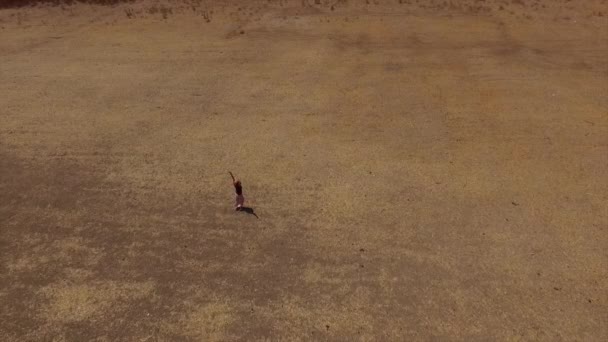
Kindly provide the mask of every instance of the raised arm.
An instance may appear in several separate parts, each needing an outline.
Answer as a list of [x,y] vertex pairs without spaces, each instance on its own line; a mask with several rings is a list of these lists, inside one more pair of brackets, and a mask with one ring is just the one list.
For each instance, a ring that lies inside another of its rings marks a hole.
[[237,182],[236,181],[234,175],[233,176],[232,172],[229,171],[229,173],[232,179],[233,183]]

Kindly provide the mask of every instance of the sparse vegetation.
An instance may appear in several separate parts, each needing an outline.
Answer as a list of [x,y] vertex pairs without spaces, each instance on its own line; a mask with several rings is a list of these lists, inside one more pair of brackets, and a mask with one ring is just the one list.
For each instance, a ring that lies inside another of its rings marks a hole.
[[173,13],[173,12],[172,8],[163,6],[162,5],[159,9],[160,12],[163,18],[163,19],[167,19],[169,16],[169,15]]
[[213,11],[207,10],[203,10],[201,13],[206,22],[211,22]]
[[11,8],[33,6],[39,4],[62,5],[70,5],[78,3],[83,3],[103,5],[115,5],[121,3],[130,3],[136,0],[0,0],[0,8]]
[[132,8],[127,8],[124,10],[126,15],[129,19],[131,19],[135,16],[134,12]]
[[[0,10],[0,261],[0,342],[45,341],[202,341],[264,340],[357,341],[474,340],[488,341],[605,340],[608,275],[604,254],[608,219],[605,208],[607,137],[605,88],[608,71],[603,6],[589,6],[590,0],[563,7],[563,0],[526,0],[524,7],[507,0],[334,1],[294,0],[139,0],[134,3],[119,1],[47,1],[49,5]],[[226,172],[231,169],[243,177],[248,202],[260,219],[233,210],[234,191]],[[85,5],[81,2],[110,4],[106,7]]]
[[160,13],[163,19],[168,19],[169,15],[173,13],[173,9],[171,7],[167,7],[163,5],[157,6],[158,5],[153,5],[147,9],[147,12],[152,15],[155,15]]

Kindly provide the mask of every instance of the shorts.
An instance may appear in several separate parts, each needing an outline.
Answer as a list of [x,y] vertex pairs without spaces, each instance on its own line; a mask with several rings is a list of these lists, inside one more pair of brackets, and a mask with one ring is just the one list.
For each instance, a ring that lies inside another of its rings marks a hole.
[[244,204],[245,200],[243,195],[237,195],[236,198],[236,206],[238,207],[242,207]]

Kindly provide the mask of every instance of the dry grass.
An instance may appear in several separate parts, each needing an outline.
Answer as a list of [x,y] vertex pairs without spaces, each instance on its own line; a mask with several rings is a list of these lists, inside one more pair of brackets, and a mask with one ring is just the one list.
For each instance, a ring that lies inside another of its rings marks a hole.
[[[607,340],[606,308],[608,304],[607,212],[608,109],[608,46],[601,0],[575,5],[559,1],[402,1],[299,1],[197,2],[141,1],[110,6],[78,4],[0,10],[0,289],[0,334],[4,341],[336,340],[385,341],[422,340]],[[245,196],[260,218],[234,211],[229,169],[244,181]]]

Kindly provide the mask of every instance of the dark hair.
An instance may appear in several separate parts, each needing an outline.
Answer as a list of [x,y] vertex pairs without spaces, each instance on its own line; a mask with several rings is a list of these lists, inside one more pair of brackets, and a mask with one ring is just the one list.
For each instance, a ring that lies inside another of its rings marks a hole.
[[237,195],[242,195],[242,186],[240,181],[236,181],[234,184],[234,185],[236,192]]

